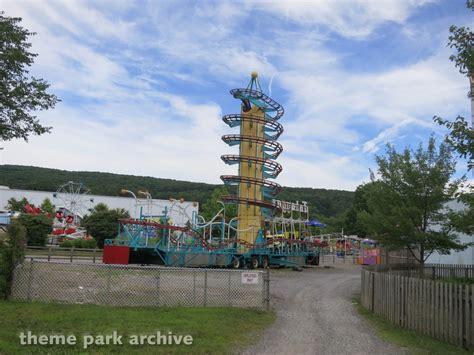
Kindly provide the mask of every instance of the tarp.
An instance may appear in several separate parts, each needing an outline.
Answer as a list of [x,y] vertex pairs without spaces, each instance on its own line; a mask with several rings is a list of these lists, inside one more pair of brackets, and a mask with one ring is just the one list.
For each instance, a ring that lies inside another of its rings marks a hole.
[[362,242],[362,243],[367,244],[376,244],[377,242],[373,240],[369,239],[364,239]]
[[317,220],[308,220],[310,221],[306,221],[305,224],[306,226],[310,226],[323,228],[327,227],[327,225]]

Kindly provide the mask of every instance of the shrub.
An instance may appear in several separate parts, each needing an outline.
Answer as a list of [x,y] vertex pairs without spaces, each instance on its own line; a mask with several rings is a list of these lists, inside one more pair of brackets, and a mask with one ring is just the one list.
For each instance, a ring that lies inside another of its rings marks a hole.
[[118,220],[121,218],[130,218],[127,212],[121,209],[115,209],[111,210],[105,209],[102,206],[98,211],[94,211],[87,217],[87,221],[85,224],[88,234],[92,236],[97,241],[97,245],[101,248],[103,247],[105,239],[114,239],[117,235]]
[[71,248],[73,245],[73,241],[69,240],[64,240],[64,241],[60,243],[60,247],[69,248]]
[[82,248],[91,249],[93,249],[97,247],[97,244],[95,239],[90,239],[88,240],[82,240],[81,242]]
[[26,228],[26,236],[28,245],[37,246],[45,246],[48,234],[52,232],[52,227],[53,223],[52,219],[42,214],[34,215],[26,214],[22,214],[18,219],[21,224]]
[[14,220],[7,230],[7,238],[0,242],[0,297],[7,298],[10,292],[11,282],[14,268],[24,260],[24,251],[26,244],[26,229],[19,222]]
[[82,248],[82,240],[80,239],[75,239],[73,240],[72,241],[72,246],[75,248]]
[[60,245],[60,247],[69,248],[73,248],[71,247],[77,248],[92,249],[97,247],[97,242],[93,239],[85,240],[87,239],[76,239],[74,240],[67,240],[63,241]]

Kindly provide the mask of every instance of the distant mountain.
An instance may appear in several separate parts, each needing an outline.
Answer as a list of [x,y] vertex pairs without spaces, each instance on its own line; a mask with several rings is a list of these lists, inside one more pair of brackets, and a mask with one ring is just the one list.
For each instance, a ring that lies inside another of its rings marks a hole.
[[[183,198],[189,201],[197,201],[202,205],[210,196],[214,188],[222,185],[217,185],[159,178],[98,172],[69,171],[29,166],[9,165],[0,165],[0,185],[5,185],[13,189],[20,189],[50,191],[56,191],[59,186],[69,181],[82,182],[90,189],[92,194],[115,196],[119,196],[121,189],[125,188],[135,192],[139,190],[150,192],[153,198],[163,199],[174,198]],[[354,193],[349,191],[291,187],[285,187],[278,197],[278,199],[289,201],[307,201],[310,207],[311,216],[319,215],[330,217],[343,213],[351,207]]]

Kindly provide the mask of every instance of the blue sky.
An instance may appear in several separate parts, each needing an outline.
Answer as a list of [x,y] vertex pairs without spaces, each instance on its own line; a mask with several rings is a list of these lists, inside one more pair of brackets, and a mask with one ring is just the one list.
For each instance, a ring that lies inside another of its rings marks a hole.
[[263,90],[286,108],[281,122],[286,129],[279,140],[285,149],[279,160],[284,170],[276,181],[284,185],[353,190],[360,183],[368,180],[368,168],[376,169],[373,155],[383,153],[385,144],[391,143],[400,149],[426,142],[431,132],[441,138],[445,132],[431,121],[434,114],[453,119],[459,114],[469,118],[468,80],[460,75],[449,60],[450,50],[446,47],[449,25],[472,25],[472,14],[466,10],[464,0],[416,1],[412,0],[346,1],[216,1],[38,1],[4,0],[1,5],[7,15],[22,17],[24,26],[38,34],[32,38],[33,51],[39,54],[30,72],[51,82],[51,90],[63,100],[55,109],[38,114],[43,123],[54,127],[52,134],[31,138],[29,142],[16,141],[4,143],[2,163],[40,166],[73,170],[99,171],[218,183],[220,174],[235,173],[235,167],[225,166],[219,156],[236,150],[220,140],[221,134],[236,133],[222,122],[221,115],[240,112],[240,104],[228,94],[231,88],[247,86],[251,71],[258,71]]

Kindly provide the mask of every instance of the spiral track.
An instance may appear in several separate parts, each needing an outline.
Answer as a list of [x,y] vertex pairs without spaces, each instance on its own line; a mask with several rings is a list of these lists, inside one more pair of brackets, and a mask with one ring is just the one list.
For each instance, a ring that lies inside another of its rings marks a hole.
[[[242,101],[242,114],[226,114],[222,119],[230,128],[239,127],[241,130],[240,134],[227,134],[222,136],[222,140],[230,146],[239,146],[240,155],[232,154],[222,155],[221,159],[228,165],[247,163],[249,167],[253,164],[256,170],[261,168],[261,176],[243,176],[239,167],[239,175],[224,175],[220,177],[226,185],[239,186],[238,196],[222,196],[223,202],[245,205],[252,205],[261,208],[264,215],[276,208],[271,202],[264,199],[275,197],[281,190],[281,185],[266,179],[271,178],[276,178],[282,170],[282,166],[272,159],[277,159],[283,150],[282,145],[276,141],[283,132],[283,126],[277,121],[284,115],[284,110],[281,105],[262,92],[256,74],[252,78],[247,88],[231,89],[231,96]],[[250,198],[246,196],[241,196],[240,187],[244,184],[248,187],[254,186],[259,188],[261,192],[261,198]],[[263,134],[256,135],[243,134],[243,128],[245,124],[263,127]],[[246,155],[242,153],[242,144],[249,146],[255,145],[260,148],[255,150],[255,156]],[[260,115],[248,113],[255,107],[259,109]],[[260,156],[256,153],[260,150]]]

